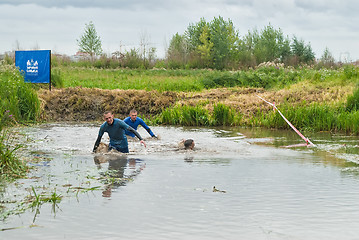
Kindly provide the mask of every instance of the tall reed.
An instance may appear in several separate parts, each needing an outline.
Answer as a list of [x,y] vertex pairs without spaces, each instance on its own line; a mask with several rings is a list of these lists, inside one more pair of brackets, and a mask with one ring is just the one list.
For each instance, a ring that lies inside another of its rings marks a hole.
[[36,121],[40,114],[40,102],[35,91],[32,87],[30,83],[25,83],[23,77],[19,71],[15,66],[11,65],[7,65],[4,61],[0,61],[0,102],[0,117],[3,116],[5,111],[9,110],[17,121]]
[[[354,111],[348,112],[343,105],[345,104],[341,104],[330,106],[323,103],[313,103],[309,105],[293,106],[289,104],[282,104],[281,106],[277,106],[284,116],[298,129],[313,131],[338,131],[359,135],[359,111]],[[258,112],[252,120],[253,125],[271,128],[277,128],[290,129],[290,127],[283,119],[278,112]]]
[[14,137],[13,132],[8,129],[9,128],[4,128],[4,122],[7,121],[7,126],[11,120],[12,116],[6,113],[0,118],[0,179],[10,181],[13,179],[25,176],[26,172],[27,172],[28,168],[25,162],[19,159],[16,154],[16,151],[22,147],[22,145],[16,143]]
[[13,131],[9,128],[12,124],[16,124],[19,122],[36,121],[40,114],[40,104],[36,92],[34,91],[29,83],[25,83],[23,78],[18,69],[11,65],[6,64],[3,60],[0,63],[0,141],[0,171],[1,177],[10,180],[15,178],[24,176],[27,170],[27,165],[16,156],[16,151],[22,147],[22,146],[16,143]]
[[348,96],[347,99],[346,110],[350,112],[351,111],[358,111],[359,109],[359,86],[354,90],[353,94]]
[[208,111],[201,106],[200,105],[196,106],[178,105],[172,108],[170,108],[164,109],[161,114],[157,117],[156,122],[162,124],[178,125],[187,126],[207,126],[209,123],[209,118]]
[[[213,106],[212,112],[206,109],[207,106],[197,105],[198,106],[178,105],[165,109],[154,119],[154,123],[161,124],[179,125],[186,126],[241,126],[261,127],[281,129],[291,129],[288,124],[277,111],[267,111],[259,110],[251,116],[247,116],[244,120],[242,113],[236,111],[231,107],[221,103],[218,103]],[[354,134],[359,134],[359,111],[354,111],[348,112],[342,104],[329,106],[323,103],[313,103],[309,105],[304,104],[297,106],[285,103],[277,106],[284,116],[299,130],[314,131],[336,131]]]
[[212,117],[213,121],[212,120],[212,125],[219,126],[221,125],[226,126],[234,125],[234,118],[235,114],[234,110],[230,107],[220,103],[218,103],[214,105]]
[[213,107],[212,111],[207,110],[205,107],[200,104],[195,106],[183,105],[177,105],[171,108],[164,109],[154,121],[155,123],[160,124],[180,125],[185,126],[229,126],[240,125],[242,120],[242,114],[235,112],[235,110],[230,107],[220,103],[216,103]]

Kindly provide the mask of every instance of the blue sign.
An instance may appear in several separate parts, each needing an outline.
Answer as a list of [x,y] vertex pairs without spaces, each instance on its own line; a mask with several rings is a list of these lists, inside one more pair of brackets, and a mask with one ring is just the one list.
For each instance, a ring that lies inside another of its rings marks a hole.
[[38,83],[50,83],[51,71],[51,50],[35,50],[31,51],[15,51],[15,66],[19,68],[22,73],[24,74],[24,78],[25,82]]

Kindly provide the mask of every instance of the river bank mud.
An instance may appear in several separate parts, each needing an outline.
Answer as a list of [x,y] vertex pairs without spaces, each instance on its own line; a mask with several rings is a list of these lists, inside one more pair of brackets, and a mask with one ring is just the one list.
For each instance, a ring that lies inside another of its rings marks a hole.
[[288,89],[274,90],[268,91],[268,90],[252,88],[226,88],[212,89],[199,92],[173,92],[169,91],[163,92],[139,90],[117,90],[94,89],[78,87],[74,88],[53,89],[52,91],[41,89],[38,92],[42,107],[44,120],[49,121],[91,121],[102,120],[102,112],[109,110],[113,111],[117,117],[122,118],[127,117],[130,110],[134,108],[143,116],[149,117],[154,116],[162,112],[162,110],[177,104],[194,106],[200,104],[205,108],[211,111],[214,104],[221,103],[231,107],[242,114],[246,117],[250,117],[259,109],[265,112],[272,110],[272,107],[260,100],[257,96],[258,95],[271,102],[275,102],[277,106],[283,103],[289,103],[295,106],[304,102],[308,105],[313,102],[325,102],[329,103],[341,101],[346,98],[352,91],[347,87],[332,87],[314,88],[302,83]]
[[180,94],[173,92],[164,92],[160,93],[156,91],[134,90],[114,90],[94,89],[78,87],[74,88],[54,89],[52,91],[41,89],[38,93],[39,97],[41,100],[44,119],[50,121],[90,121],[102,119],[102,113],[109,110],[113,111],[117,116],[122,118],[127,116],[130,110],[134,108],[142,114],[151,115],[155,115],[161,112],[161,109],[168,107],[180,98]]

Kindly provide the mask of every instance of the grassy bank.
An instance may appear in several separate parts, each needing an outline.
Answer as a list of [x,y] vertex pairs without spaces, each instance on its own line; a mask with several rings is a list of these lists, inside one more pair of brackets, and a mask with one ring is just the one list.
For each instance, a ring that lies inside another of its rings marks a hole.
[[[200,105],[195,106],[181,105],[177,105],[171,108],[166,109],[160,114],[154,118],[153,122],[157,124],[163,124],[189,126],[240,126],[261,127],[281,129],[290,129],[290,127],[278,112],[263,108],[259,108],[248,116],[232,107],[219,103],[213,105],[213,109],[209,110]],[[348,104],[340,103],[330,105],[314,102],[308,105],[305,102],[294,106],[288,103],[280,104],[279,108],[283,115],[295,126],[299,129],[310,131],[320,131],[343,132],[349,134],[354,134],[359,135],[359,109],[348,111]],[[356,98],[356,102],[359,103],[359,98]]]
[[40,115],[40,102],[36,93],[28,83],[24,83],[24,79],[17,69],[14,66],[5,64],[4,62],[0,62],[0,143],[0,178],[8,180],[24,176],[27,170],[27,167],[25,162],[19,159],[16,153],[22,146],[16,143],[14,132],[12,131],[10,127],[20,123],[33,122],[37,120]]
[[274,102],[288,119],[299,128],[314,131],[341,131],[355,134],[359,134],[357,127],[357,108],[349,106],[351,101],[355,103],[359,96],[352,89],[357,89],[359,76],[359,68],[352,65],[346,65],[337,69],[316,69],[312,67],[298,68],[285,67],[279,64],[265,63],[255,69],[244,71],[184,70],[153,69],[149,70],[81,68],[63,66],[56,68],[56,73],[66,88],[51,93],[41,89],[40,96],[50,119],[72,120],[75,115],[76,119],[87,120],[100,120],[101,113],[106,110],[114,110],[120,118],[126,117],[130,109],[136,108],[144,118],[151,120],[153,124],[164,124],[194,126],[256,126],[272,128],[290,128],[280,116],[272,111],[270,106],[260,100],[256,95],[263,97],[269,101]]
[[[358,134],[357,126],[357,108],[349,106],[351,101],[355,103],[358,96],[352,89],[357,89],[359,76],[359,68],[352,65],[346,65],[337,69],[317,69],[310,67],[296,69],[272,63],[265,63],[255,69],[244,71],[217,71],[205,69],[199,70],[170,70],[162,69],[142,70],[120,69],[105,69],[63,66],[53,67],[53,77],[62,88],[54,88],[51,92],[45,89],[40,89],[38,93],[42,103],[42,108],[47,119],[56,121],[67,120],[80,120],[84,121],[101,120],[101,112],[112,109],[120,118],[127,116],[130,109],[136,108],[142,117],[151,120],[153,124],[194,125],[199,126],[217,126],[221,125],[230,126],[258,126],[272,128],[288,128],[285,122],[271,110],[271,107],[256,97],[257,94],[276,104],[286,117],[299,128],[303,128],[314,131],[342,131]],[[35,115],[39,113],[38,104],[33,105],[34,109],[27,111],[14,107],[19,103],[8,104],[14,108],[16,119],[36,119]],[[37,102],[34,98],[28,102]],[[31,104],[22,104],[23,107]]]

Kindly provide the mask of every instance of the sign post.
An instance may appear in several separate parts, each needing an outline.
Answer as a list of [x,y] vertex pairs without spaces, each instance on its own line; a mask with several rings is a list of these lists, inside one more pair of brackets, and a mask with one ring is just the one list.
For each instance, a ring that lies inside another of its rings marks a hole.
[[19,68],[20,71],[24,74],[24,78],[25,82],[38,83],[49,83],[49,89],[51,92],[51,50],[33,50],[29,51],[15,51],[15,66]]

